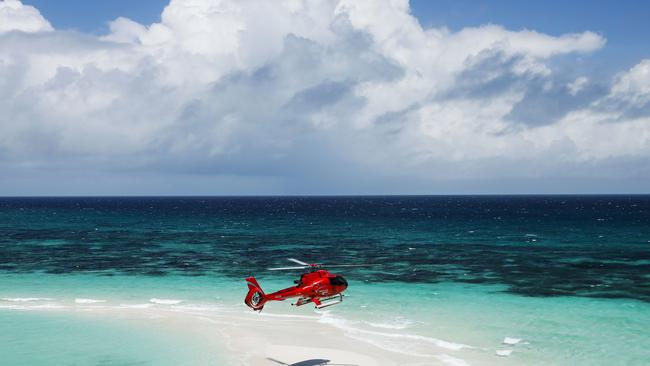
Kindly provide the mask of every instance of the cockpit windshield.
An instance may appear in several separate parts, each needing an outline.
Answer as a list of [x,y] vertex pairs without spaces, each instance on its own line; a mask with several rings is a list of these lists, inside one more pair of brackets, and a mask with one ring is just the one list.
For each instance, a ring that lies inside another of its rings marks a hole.
[[347,288],[348,284],[347,281],[341,276],[336,276],[331,278],[330,279],[330,284],[334,286],[346,286]]

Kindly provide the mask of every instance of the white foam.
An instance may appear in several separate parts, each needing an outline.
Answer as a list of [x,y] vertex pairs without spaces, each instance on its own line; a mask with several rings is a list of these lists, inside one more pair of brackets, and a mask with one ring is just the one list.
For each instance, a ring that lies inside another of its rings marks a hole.
[[251,314],[255,315],[259,317],[285,318],[298,319],[321,319],[321,317],[317,316],[301,315],[287,314],[283,314],[263,313],[265,312],[260,313],[256,313],[248,311],[247,310],[246,314]]
[[13,302],[26,302],[45,301],[50,301],[54,299],[50,298],[34,297],[29,297],[23,298],[17,297],[19,298],[1,298],[0,300],[4,301]]
[[25,309],[60,309],[65,308],[65,306],[58,304],[41,304],[43,305],[39,305],[27,306],[23,308]]
[[502,343],[508,345],[513,345],[517,344],[522,341],[522,339],[509,337],[505,337]]
[[469,364],[465,361],[461,359],[445,354],[440,354],[442,355],[436,355],[435,357],[440,361],[445,364],[453,366],[469,366]]
[[152,304],[121,304],[120,303],[119,308],[137,309],[141,309],[148,308],[152,306]]
[[171,306],[172,309],[177,310],[181,312],[186,311],[215,311],[222,310],[221,306],[215,305],[207,305],[187,304],[189,305]]
[[507,357],[511,355],[513,351],[514,350],[508,349],[504,350],[496,350],[496,355],[502,357]]
[[[413,350],[412,351],[412,347],[404,347],[404,345],[388,343],[380,341],[375,340],[366,336],[350,334],[345,335],[351,338],[358,340],[374,346],[384,350],[402,354],[411,356],[428,358],[438,356],[433,354],[428,353],[424,353]],[[409,344],[410,346],[413,344]]]
[[328,314],[324,314],[319,320],[319,322],[331,325],[344,330],[350,333],[359,333],[379,336],[387,338],[400,339],[405,339],[426,342],[441,348],[452,350],[459,350],[465,348],[474,348],[468,345],[451,342],[435,338],[411,334],[395,333],[390,333],[373,331],[356,328],[347,325],[345,319],[329,316]]
[[408,325],[404,324],[405,325],[399,324],[377,323],[369,322],[364,322],[367,324],[371,326],[371,327],[387,329],[394,329],[398,330],[400,329],[404,329],[408,327]]
[[176,305],[182,302],[184,300],[168,299],[164,299],[152,298],[148,301],[154,304],[165,305]]
[[102,303],[106,302],[106,300],[102,300],[85,298],[75,298],[74,302],[78,304],[87,304],[98,303]]
[[391,319],[391,322],[383,323],[367,322],[363,322],[366,324],[376,328],[390,329],[394,329],[398,330],[401,329],[405,329],[411,326],[413,322],[407,319],[399,317]]

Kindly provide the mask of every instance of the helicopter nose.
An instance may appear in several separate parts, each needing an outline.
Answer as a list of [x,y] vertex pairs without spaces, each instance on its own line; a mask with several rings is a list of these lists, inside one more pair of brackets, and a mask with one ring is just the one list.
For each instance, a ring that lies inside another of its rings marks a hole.
[[338,275],[332,278],[331,278],[330,282],[333,286],[342,287],[342,289],[341,291],[347,288],[348,287],[348,283],[347,282],[343,276]]

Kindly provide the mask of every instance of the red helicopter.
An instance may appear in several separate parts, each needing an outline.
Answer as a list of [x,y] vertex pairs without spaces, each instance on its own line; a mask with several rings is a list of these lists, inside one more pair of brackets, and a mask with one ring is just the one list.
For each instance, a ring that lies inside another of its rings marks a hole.
[[[343,297],[342,292],[348,287],[348,283],[343,276],[321,269],[323,264],[309,264],[293,258],[287,259],[300,265],[292,267],[269,268],[269,270],[286,270],[309,269],[309,272],[303,273],[299,279],[293,282],[297,285],[268,294],[265,294],[261,287],[253,276],[246,278],[246,280],[249,290],[245,298],[245,304],[257,311],[261,311],[267,301],[283,301],[288,298],[298,298],[298,300],[291,305],[298,306],[314,302],[315,308],[319,309],[337,304],[343,301]],[[368,266],[368,264],[362,264],[358,265],[333,265],[328,267],[353,267]]]

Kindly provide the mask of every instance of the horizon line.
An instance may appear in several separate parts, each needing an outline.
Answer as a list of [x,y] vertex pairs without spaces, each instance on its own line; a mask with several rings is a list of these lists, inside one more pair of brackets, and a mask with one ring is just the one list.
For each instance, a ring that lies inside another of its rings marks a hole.
[[650,193],[452,193],[450,194],[260,194],[206,195],[133,195],[126,194],[124,195],[24,195],[6,196],[0,195],[0,199],[23,198],[293,198],[310,198],[365,197],[468,197],[481,196],[485,197],[530,196],[634,196],[650,196]]

